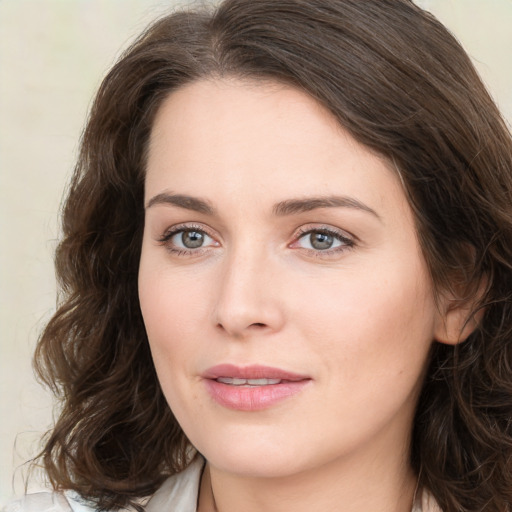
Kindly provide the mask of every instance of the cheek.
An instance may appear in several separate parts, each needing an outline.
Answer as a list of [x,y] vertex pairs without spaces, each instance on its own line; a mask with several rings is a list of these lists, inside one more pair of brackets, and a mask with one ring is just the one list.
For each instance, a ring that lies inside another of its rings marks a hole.
[[170,272],[160,261],[153,262],[149,256],[146,260],[143,253],[139,274],[139,300],[150,344],[172,344],[177,338],[172,335],[196,329],[203,322],[206,311],[207,297],[205,297],[205,287],[200,279],[176,271]]
[[182,394],[187,395],[190,407],[194,398],[182,391],[190,388],[185,381],[186,377],[197,373],[197,360],[205,353],[204,346],[209,337],[206,332],[208,324],[211,287],[205,278],[175,269],[170,273],[167,262],[150,251],[145,254],[143,250],[139,273],[139,300],[150,347],[158,378],[168,402],[173,404],[175,414],[181,406]]
[[338,370],[355,382],[363,378],[377,381],[379,375],[421,372],[433,339],[436,312],[428,277],[421,266],[413,267],[407,272],[395,264],[383,265],[373,269],[366,269],[367,272],[345,271],[342,278],[329,280],[298,290],[294,316],[299,319],[303,336],[312,341],[311,347],[321,356],[328,353],[332,356],[327,361],[335,374]]
[[[186,294],[181,287],[177,278],[170,279],[163,270],[143,257],[140,267],[139,276],[139,300],[150,347],[157,375],[164,394],[169,404],[173,404],[173,412],[177,415],[183,407],[181,394],[177,392],[185,383],[181,383],[183,372],[193,359],[193,345],[189,342],[195,338],[191,333],[197,326],[200,321],[197,314],[193,309],[194,305],[201,304],[201,299],[195,295],[193,286]],[[187,399],[189,407],[194,405],[194,397],[188,394]]]

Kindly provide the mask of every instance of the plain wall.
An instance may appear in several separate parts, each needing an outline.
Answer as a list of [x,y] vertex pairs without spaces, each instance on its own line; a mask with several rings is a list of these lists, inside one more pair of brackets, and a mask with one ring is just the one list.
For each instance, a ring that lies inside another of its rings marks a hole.
[[[23,463],[37,452],[40,435],[52,424],[51,398],[33,379],[31,367],[31,356],[39,331],[55,309],[55,291],[52,255],[58,236],[58,212],[62,193],[73,166],[80,134],[91,99],[101,79],[123,47],[156,16],[178,4],[178,1],[132,0],[0,0],[0,320],[2,329],[0,348],[0,503],[4,503],[14,492],[21,493],[26,469]],[[512,0],[424,0],[416,2],[435,13],[463,43],[507,118],[512,122]],[[39,487],[36,481],[30,489]]]

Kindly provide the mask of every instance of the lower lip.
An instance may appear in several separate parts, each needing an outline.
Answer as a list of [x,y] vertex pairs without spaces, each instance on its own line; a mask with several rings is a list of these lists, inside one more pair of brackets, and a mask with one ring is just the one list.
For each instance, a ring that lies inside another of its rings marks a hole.
[[278,384],[263,386],[238,386],[221,383],[211,379],[206,379],[205,382],[208,392],[215,401],[226,408],[242,411],[256,411],[269,408],[301,392],[310,381],[309,379],[297,381],[288,381]]

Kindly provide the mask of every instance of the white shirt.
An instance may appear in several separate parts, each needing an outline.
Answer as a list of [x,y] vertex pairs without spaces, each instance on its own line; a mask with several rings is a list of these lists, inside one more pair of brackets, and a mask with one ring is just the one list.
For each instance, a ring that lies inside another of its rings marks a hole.
[[[167,479],[151,498],[145,508],[146,512],[196,512],[200,479],[204,462],[202,458],[198,457],[183,471]],[[42,492],[27,495],[20,499],[9,504],[2,512],[96,512],[95,507],[88,504],[75,493],[70,490],[63,493]]]
[[[145,508],[146,512],[196,512],[200,480],[204,461],[201,457],[197,457],[184,471],[167,479],[149,501]],[[27,495],[23,498],[8,505],[2,512],[97,512],[94,507],[86,504],[76,493],[69,491],[62,493],[41,492]],[[442,512],[429,493],[423,492],[421,498],[417,500],[411,512]]]

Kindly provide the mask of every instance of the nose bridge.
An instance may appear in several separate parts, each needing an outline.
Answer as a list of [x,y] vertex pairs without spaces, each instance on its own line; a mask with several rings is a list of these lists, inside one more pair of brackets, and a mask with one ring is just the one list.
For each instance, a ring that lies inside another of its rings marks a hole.
[[241,240],[227,251],[223,271],[219,277],[219,283],[215,314],[215,323],[228,333],[236,337],[242,337],[255,329],[277,330],[282,326],[283,315],[276,294],[275,278],[277,274],[276,263],[273,258],[269,255],[264,243],[260,243],[254,240]]

